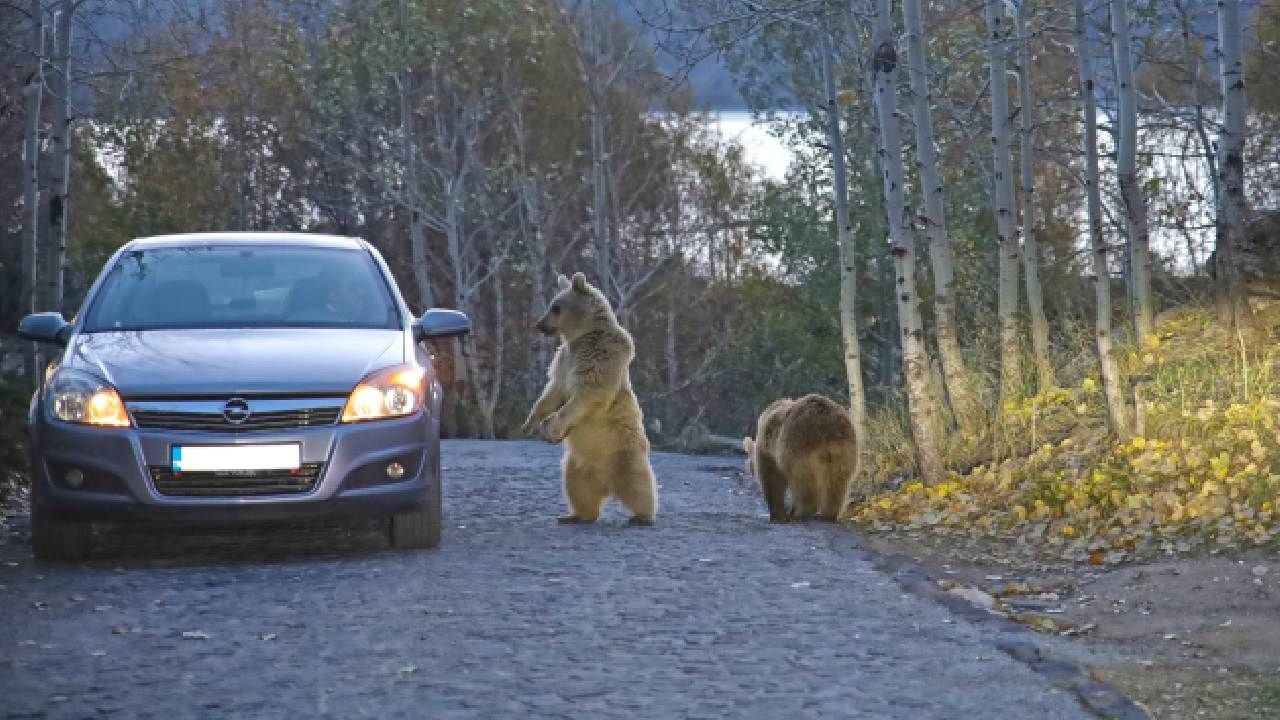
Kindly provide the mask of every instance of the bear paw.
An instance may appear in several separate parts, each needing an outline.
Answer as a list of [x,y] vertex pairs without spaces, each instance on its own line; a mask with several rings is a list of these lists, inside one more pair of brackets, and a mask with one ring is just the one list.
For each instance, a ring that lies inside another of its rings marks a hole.
[[568,429],[558,415],[552,417],[542,425],[542,435],[544,440],[553,444],[558,443],[564,440],[568,433]]
[[638,526],[655,526],[655,519],[651,516],[641,516],[637,515],[630,518],[628,522],[629,525]]
[[520,429],[521,434],[527,437],[533,435],[539,424],[531,414],[523,423]]
[[558,516],[556,521],[560,524],[589,524],[594,522],[594,520],[585,519],[572,514]]

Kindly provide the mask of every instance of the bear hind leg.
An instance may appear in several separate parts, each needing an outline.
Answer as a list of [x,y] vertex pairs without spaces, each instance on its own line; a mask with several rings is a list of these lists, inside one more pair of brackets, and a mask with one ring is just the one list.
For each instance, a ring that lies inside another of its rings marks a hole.
[[756,465],[755,469],[770,516],[770,522],[779,523],[788,522],[791,518],[791,514],[786,506],[786,499],[787,481],[777,463],[772,456],[757,448]]
[[628,511],[632,513],[631,524],[642,525],[650,525],[654,524],[657,509],[656,482],[646,453],[642,451],[623,451],[616,454],[611,483],[613,493]]
[[838,476],[833,473],[827,480],[823,498],[818,513],[819,519],[830,522],[837,522],[843,514],[848,503],[848,478]]
[[820,511],[821,519],[833,522],[838,522],[848,506],[851,482],[857,470],[857,458],[842,448],[829,452],[822,467],[824,478],[823,497]]
[[566,457],[564,468],[564,491],[569,507],[569,514],[558,517],[558,522],[565,524],[582,523],[593,523],[598,519],[605,497],[603,485],[587,467]]
[[809,519],[818,513],[820,503],[822,502],[820,490],[817,486],[817,479],[806,469],[795,472],[790,484],[793,502],[793,517],[797,520],[805,520]]

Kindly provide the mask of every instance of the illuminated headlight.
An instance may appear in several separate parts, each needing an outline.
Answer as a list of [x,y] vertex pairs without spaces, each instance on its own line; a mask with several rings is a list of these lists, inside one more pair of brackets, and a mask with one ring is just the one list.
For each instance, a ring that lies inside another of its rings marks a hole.
[[374,373],[361,382],[350,394],[342,415],[342,422],[347,423],[406,416],[417,412],[423,405],[426,384],[424,369],[416,365],[400,365]]
[[122,401],[116,390],[92,375],[75,370],[59,369],[52,375],[46,391],[46,403],[54,417],[64,422],[111,427],[129,427],[131,423]]

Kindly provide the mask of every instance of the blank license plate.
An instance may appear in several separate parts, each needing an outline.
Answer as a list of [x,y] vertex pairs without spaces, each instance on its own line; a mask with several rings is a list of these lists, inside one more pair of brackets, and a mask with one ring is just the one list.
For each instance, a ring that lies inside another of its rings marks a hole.
[[214,472],[225,471],[280,470],[297,470],[300,466],[300,444],[254,445],[192,446],[172,446],[171,451],[172,468],[173,472],[196,471]]

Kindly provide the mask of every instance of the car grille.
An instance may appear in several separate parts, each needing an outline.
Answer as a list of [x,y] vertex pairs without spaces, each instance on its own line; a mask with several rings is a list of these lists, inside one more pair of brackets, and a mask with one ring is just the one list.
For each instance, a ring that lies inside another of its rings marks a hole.
[[133,409],[132,414],[134,421],[139,428],[223,432],[242,432],[265,431],[318,426],[333,425],[338,419],[341,407],[317,407],[263,412],[254,412],[244,423],[232,424],[220,413],[187,412]]
[[323,470],[323,463],[304,463],[297,471],[277,470],[214,472],[173,472],[169,467],[151,467],[152,481],[158,493],[168,496],[248,496],[282,494],[297,494],[309,492],[314,488]]

